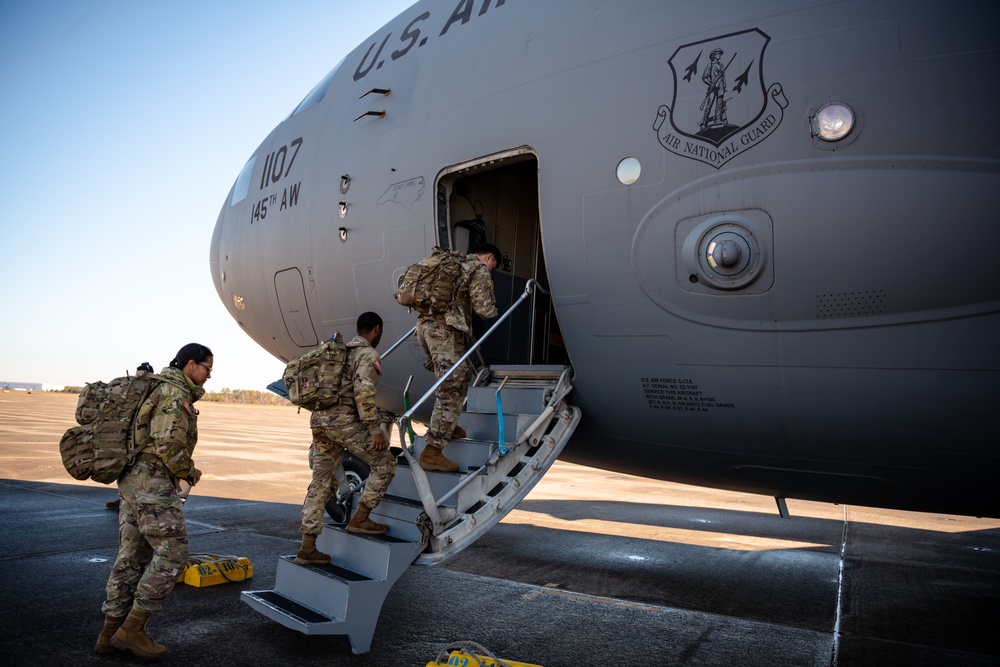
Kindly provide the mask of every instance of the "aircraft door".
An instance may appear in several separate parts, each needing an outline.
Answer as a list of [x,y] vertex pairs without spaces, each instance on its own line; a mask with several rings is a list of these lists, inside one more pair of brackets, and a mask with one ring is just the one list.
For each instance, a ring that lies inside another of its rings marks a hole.
[[313,347],[318,345],[318,338],[312,323],[308,308],[302,275],[299,269],[293,267],[276,273],[274,280],[277,300],[286,330],[291,340],[299,347]]
[[[487,156],[443,172],[438,179],[437,245],[471,253],[484,243],[491,243],[498,247],[503,255],[501,263],[493,275],[498,310],[503,314],[522,295],[529,279],[534,279],[547,291],[548,285],[541,235],[538,194],[538,161],[531,149],[519,148],[502,154]],[[534,298],[521,305],[482,346],[481,351],[484,361],[489,364],[562,364],[567,362],[554,310],[547,295],[536,290]],[[494,322],[485,322],[473,316],[473,331],[479,339]]]

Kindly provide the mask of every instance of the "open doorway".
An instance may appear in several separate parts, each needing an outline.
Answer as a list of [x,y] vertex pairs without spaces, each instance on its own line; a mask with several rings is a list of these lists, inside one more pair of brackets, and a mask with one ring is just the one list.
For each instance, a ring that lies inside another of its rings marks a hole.
[[[484,157],[443,170],[437,180],[437,244],[464,252],[473,252],[483,242],[495,244],[503,255],[500,266],[493,273],[498,311],[503,313],[523,294],[527,281],[534,278],[545,291],[549,289],[541,233],[538,194],[538,163],[536,155],[528,148],[519,148]],[[481,352],[486,364],[568,364],[557,320],[548,295],[537,290],[483,345]],[[473,316],[473,330],[478,339],[486,332],[491,324]]]

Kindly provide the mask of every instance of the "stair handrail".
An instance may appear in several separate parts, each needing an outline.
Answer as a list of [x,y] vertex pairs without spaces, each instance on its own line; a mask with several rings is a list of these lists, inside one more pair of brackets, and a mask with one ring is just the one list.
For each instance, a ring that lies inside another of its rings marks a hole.
[[527,441],[542,424],[546,423],[558,404],[570,392],[569,382],[573,373],[572,368],[566,368],[562,373],[559,380],[551,393],[548,403],[540,415],[521,433],[515,446],[519,445],[523,442]]
[[440,512],[426,477],[426,473],[421,467],[406,444],[404,434],[414,412],[434,394],[441,384],[463,365],[510,315],[536,290],[549,294],[535,279],[529,279],[522,294],[472,346],[408,410],[396,420],[397,430],[400,435],[400,443],[402,451],[409,464],[424,509],[434,528],[439,527],[442,523]]
[[416,332],[416,326],[414,326],[405,334],[390,347],[385,353],[380,355],[380,359],[384,360],[406,340]]
[[[570,391],[569,382],[572,372],[572,368],[566,368],[561,374],[556,386],[550,394],[545,407],[539,416],[525,431],[521,433],[509,451],[516,449],[527,442],[532,434],[543,422],[547,422],[558,406]],[[468,475],[453,488],[435,500],[435,505],[439,505],[449,499],[480,475],[496,464],[504,456],[499,447],[484,464]]]
[[404,420],[409,421],[416,410],[434,394],[441,384],[456,371],[473,354],[534,290],[539,290],[546,294],[550,293],[540,286],[535,279],[529,279],[522,294],[497,320],[487,331],[484,335],[480,337],[446,373],[433,384],[423,396],[414,403],[408,411],[398,418],[397,422]]

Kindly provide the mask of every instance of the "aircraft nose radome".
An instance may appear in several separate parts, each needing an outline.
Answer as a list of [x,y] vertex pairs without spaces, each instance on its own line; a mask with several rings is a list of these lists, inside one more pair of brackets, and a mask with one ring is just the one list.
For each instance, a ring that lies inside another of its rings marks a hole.
[[210,269],[216,290],[220,297],[225,301],[223,290],[224,277],[222,273],[221,254],[221,241],[225,209],[225,205],[217,220],[213,233],[209,255]]

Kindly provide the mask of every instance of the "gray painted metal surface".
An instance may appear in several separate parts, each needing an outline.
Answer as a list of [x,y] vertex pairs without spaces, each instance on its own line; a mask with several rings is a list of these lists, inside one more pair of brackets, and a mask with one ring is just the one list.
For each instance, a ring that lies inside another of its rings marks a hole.
[[[483,220],[486,238],[506,255],[494,277],[501,302],[509,303],[532,278],[552,290],[485,350],[486,363],[569,363],[575,371],[574,402],[584,416],[563,458],[612,470],[776,497],[1000,517],[1000,497],[991,489],[1000,469],[991,416],[1000,395],[1000,282],[980,249],[991,237],[1000,200],[1000,135],[974,119],[1000,102],[991,80],[1000,67],[1000,33],[992,29],[993,4],[920,1],[794,2],[772,1],[704,3],[620,0],[480,3],[426,0],[411,7],[352,51],[299,109],[265,138],[222,207],[211,245],[211,274],[224,305],[253,339],[283,360],[298,356],[313,329],[319,337],[351,327],[360,311],[375,310],[385,321],[387,339],[399,338],[416,320],[391,297],[402,271],[436,245],[464,244],[468,221]],[[401,415],[407,379],[419,395],[431,384],[419,345],[411,339],[386,363],[378,400],[383,408]],[[833,108],[852,111],[846,136],[828,141],[819,135]],[[293,268],[301,275],[301,293],[291,291]]]

